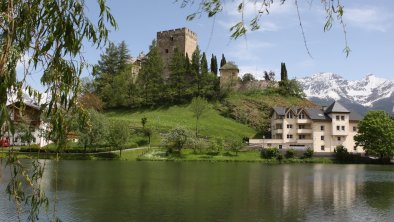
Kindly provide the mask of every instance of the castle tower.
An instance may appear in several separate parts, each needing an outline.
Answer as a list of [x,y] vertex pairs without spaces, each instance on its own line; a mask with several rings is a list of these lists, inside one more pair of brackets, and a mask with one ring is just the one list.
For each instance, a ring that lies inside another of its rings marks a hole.
[[164,78],[168,78],[169,74],[169,65],[176,49],[181,52],[188,55],[190,60],[191,60],[192,53],[196,50],[197,46],[197,34],[192,31],[186,28],[182,28],[178,29],[170,30],[165,31],[157,32],[157,47],[162,57],[164,63],[166,67],[165,66]]
[[233,90],[237,86],[239,70],[237,66],[233,63],[232,62],[228,62],[219,69],[220,71],[220,88],[222,89],[229,90]]

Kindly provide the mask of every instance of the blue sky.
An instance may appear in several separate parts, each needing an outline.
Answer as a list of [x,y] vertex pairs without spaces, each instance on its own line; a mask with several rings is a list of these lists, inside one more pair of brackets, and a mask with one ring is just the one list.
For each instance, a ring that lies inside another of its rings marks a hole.
[[[330,32],[323,32],[325,15],[319,0],[311,0],[299,1],[299,6],[308,45],[313,58],[309,57],[304,46],[294,1],[288,0],[284,5],[274,4],[269,15],[261,17],[261,30],[248,33],[246,37],[235,40],[230,39],[229,28],[242,18],[235,10],[239,0],[232,1],[228,0],[222,13],[210,20],[204,15],[200,18],[193,21],[186,21],[186,16],[195,11],[197,6],[182,8],[173,0],[132,0],[128,1],[108,0],[107,3],[116,19],[119,26],[118,30],[113,30],[110,34],[109,39],[116,43],[125,40],[133,56],[137,56],[142,51],[147,52],[149,44],[156,36],[156,32],[176,28],[187,27],[197,33],[200,49],[209,55],[213,53],[219,57],[224,53],[228,61],[233,61],[239,66],[241,74],[249,72],[261,77],[263,70],[274,70],[279,77],[280,63],[285,61],[290,77],[298,78],[320,72],[333,72],[341,75],[350,80],[359,79],[370,73],[388,79],[394,79],[394,14],[392,10],[394,6],[394,1],[390,0],[369,1],[371,0],[342,1],[345,7],[345,20],[349,45],[352,51],[347,59],[342,51],[344,47],[344,37],[340,24],[335,22]],[[89,63],[96,64],[103,49],[96,49],[86,45],[83,50]],[[88,15],[93,17],[98,14],[96,1],[86,1],[88,5]],[[245,17],[251,17],[256,11],[256,6],[249,2],[246,6]]]

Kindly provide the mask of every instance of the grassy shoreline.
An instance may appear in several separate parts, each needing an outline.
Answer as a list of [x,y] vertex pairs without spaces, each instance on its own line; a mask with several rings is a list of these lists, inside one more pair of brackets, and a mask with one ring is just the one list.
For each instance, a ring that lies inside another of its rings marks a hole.
[[[341,162],[333,157],[322,157],[316,156],[309,158],[300,157],[279,159],[275,158],[271,159],[265,159],[260,157],[260,152],[256,150],[242,151],[237,154],[230,152],[223,152],[215,154],[201,153],[194,153],[192,149],[184,149],[181,154],[166,154],[165,149],[155,148],[140,148],[138,149],[131,149],[122,151],[122,155],[119,157],[119,151],[107,153],[92,153],[88,154],[80,153],[64,153],[59,156],[61,160],[110,160],[133,161],[147,161],[192,162],[243,162],[269,164],[313,164],[317,163],[326,164],[391,164],[377,161],[345,162]],[[14,154],[20,159],[47,159],[56,160],[56,153],[21,153],[15,152]],[[7,156],[7,152],[0,152],[0,159],[5,159]]]

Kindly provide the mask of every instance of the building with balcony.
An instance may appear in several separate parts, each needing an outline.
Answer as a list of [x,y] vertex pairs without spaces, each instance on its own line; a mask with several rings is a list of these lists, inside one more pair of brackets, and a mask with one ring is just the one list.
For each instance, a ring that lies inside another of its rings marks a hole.
[[298,150],[303,150],[310,147],[316,152],[334,152],[335,146],[342,145],[347,148],[349,152],[354,152],[361,153],[365,151],[360,147],[355,148],[355,142],[353,138],[357,133],[357,122],[363,118],[356,113],[351,112],[338,102],[334,102],[329,107],[315,108],[283,107],[274,107],[271,113],[271,139],[252,139],[248,142],[253,145],[259,144],[263,147],[277,147],[280,149],[288,149],[292,148]]

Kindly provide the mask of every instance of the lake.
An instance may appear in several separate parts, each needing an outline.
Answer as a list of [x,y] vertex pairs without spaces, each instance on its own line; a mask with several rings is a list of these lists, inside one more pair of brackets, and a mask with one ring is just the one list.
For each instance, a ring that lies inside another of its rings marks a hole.
[[[57,183],[57,214],[62,221],[264,221],[394,221],[394,166],[374,165],[299,164],[279,165],[270,165],[253,163],[169,162],[107,161],[58,161],[58,179],[56,184],[55,176],[56,162],[47,160],[45,173],[42,186],[47,194],[53,199]],[[0,221],[13,221],[17,219],[14,205],[5,193],[5,188],[9,170],[3,163],[0,167]],[[50,211],[49,216],[42,215],[44,222],[53,216]]]

